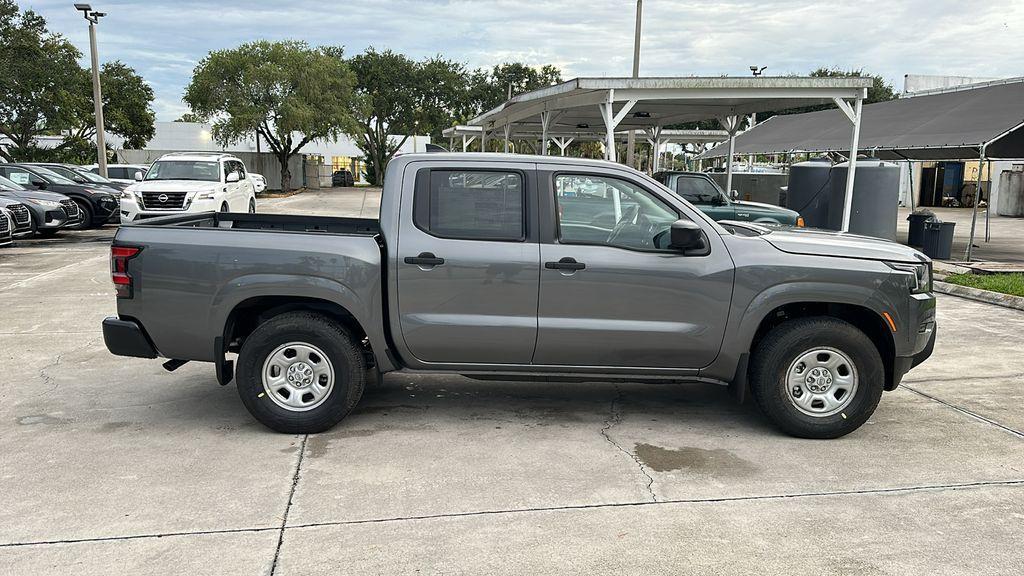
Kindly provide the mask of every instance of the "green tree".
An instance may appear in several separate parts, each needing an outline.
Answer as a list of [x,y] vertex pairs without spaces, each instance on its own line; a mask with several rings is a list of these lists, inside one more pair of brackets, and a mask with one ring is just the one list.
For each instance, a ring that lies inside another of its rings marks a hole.
[[305,42],[295,41],[272,42],[256,41],[231,49],[212,52],[200,62],[185,93],[184,100],[199,118],[212,121],[214,137],[223,144],[236,142],[257,133],[268,144],[280,163],[282,172],[281,187],[284,192],[292,188],[288,160],[310,142],[322,139],[336,140],[338,136],[355,130],[350,113],[355,77],[342,57],[342,49],[338,47],[311,48]]
[[469,83],[470,99],[477,113],[485,112],[497,106],[508,99],[509,93],[513,96],[562,82],[561,70],[551,64],[536,68],[522,63],[514,62],[494,66],[490,71],[478,70],[471,75]]
[[[127,149],[142,149],[155,134],[155,114],[150,106],[155,97],[152,88],[131,68],[119,61],[102,64],[100,75],[103,95],[104,127],[106,133],[115,134],[125,139],[123,147]],[[68,140],[90,140],[95,137],[95,118],[92,91],[91,70],[82,70],[79,76],[75,112]]]
[[390,50],[378,51],[371,47],[364,52],[350,59],[349,63],[357,78],[356,97],[353,101],[352,114],[358,126],[358,132],[353,134],[366,159],[367,180],[372,184],[381,184],[387,164],[413,133],[424,133],[439,137],[442,130],[472,114],[473,108],[467,94],[467,72],[462,64],[438,56],[418,62]]
[[174,120],[174,122],[187,123],[199,123],[203,120],[197,115],[193,113],[189,112],[181,115],[178,119]]
[[81,53],[62,36],[48,31],[45,20],[31,10],[21,13],[14,0],[0,0],[0,133],[10,139],[12,144],[9,150],[0,149],[0,156],[9,161],[36,155],[39,151],[33,150],[35,137],[42,134],[56,134],[71,123],[78,84],[76,80],[81,69],[77,61]]

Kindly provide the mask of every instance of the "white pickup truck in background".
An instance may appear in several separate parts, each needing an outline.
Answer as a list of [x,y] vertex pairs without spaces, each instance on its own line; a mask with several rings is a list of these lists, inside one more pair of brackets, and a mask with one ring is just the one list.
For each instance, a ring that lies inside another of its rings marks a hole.
[[216,212],[243,212],[254,213],[256,209],[255,187],[242,161],[233,155],[221,153],[171,153],[160,157],[141,178],[123,192],[120,207],[122,224],[146,218],[181,213]]

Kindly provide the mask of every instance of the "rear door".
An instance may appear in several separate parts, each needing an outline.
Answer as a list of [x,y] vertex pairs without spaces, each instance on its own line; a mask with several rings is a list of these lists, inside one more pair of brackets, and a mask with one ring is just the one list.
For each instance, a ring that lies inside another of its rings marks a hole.
[[533,164],[473,162],[453,167],[451,163],[419,162],[409,165],[404,176],[402,197],[397,257],[398,312],[401,335],[412,363],[457,364],[529,364],[536,340],[539,269],[539,251],[536,228],[535,170]]
[[[674,203],[638,177],[625,173],[592,173],[556,165],[538,168],[543,214],[553,214],[556,220],[550,235],[546,227],[541,237],[541,272],[537,345],[533,364],[588,367],[698,369],[711,363],[720,350],[732,295],[733,263],[716,231],[709,227],[705,230],[706,253],[687,255],[666,248],[669,227],[681,217],[706,225],[702,218],[688,213],[682,203]],[[580,182],[586,182],[590,194],[606,201],[601,217],[588,221],[569,214]],[[602,215],[610,210],[610,219]]]

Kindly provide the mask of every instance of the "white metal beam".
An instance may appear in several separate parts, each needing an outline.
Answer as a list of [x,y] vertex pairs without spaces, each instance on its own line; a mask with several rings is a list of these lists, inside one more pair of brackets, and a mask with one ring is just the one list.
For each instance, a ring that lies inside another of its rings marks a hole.
[[735,154],[735,139],[740,126],[740,120],[738,115],[732,115],[724,118],[719,118],[720,123],[729,135],[728,144],[729,142],[726,170],[726,189],[725,191],[730,200],[733,196],[732,184],[733,162],[733,158]]
[[856,168],[862,113],[863,98],[857,97],[853,113],[853,127],[851,139],[850,154],[848,162],[848,170],[846,184],[842,225],[841,230],[848,233],[851,216],[854,188],[856,173]]

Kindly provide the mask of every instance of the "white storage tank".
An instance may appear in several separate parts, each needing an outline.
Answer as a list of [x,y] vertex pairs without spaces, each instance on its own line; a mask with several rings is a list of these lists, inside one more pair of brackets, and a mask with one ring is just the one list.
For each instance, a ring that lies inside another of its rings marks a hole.
[[[858,158],[851,211],[849,232],[859,234],[892,240],[896,240],[900,178],[900,167],[896,164],[870,158]],[[831,171],[830,196],[828,211],[828,228],[835,230],[841,229],[845,199],[846,178],[849,166],[848,161],[834,165]]]
[[786,207],[797,212],[802,216],[807,227],[824,228],[828,227],[829,202],[831,195],[830,182],[832,163],[828,158],[814,158],[809,160],[791,165],[789,173]]
[[997,198],[996,214],[1000,216],[1019,217],[1024,217],[1024,171],[1018,170],[1002,171],[999,180],[999,190]]

